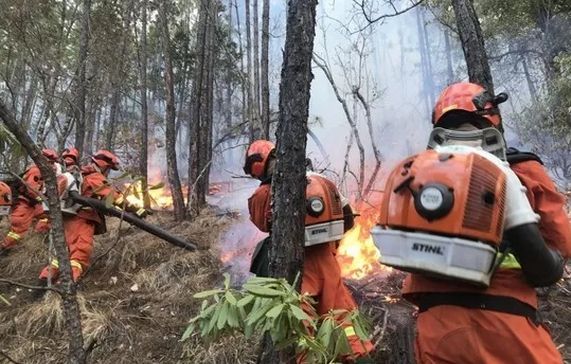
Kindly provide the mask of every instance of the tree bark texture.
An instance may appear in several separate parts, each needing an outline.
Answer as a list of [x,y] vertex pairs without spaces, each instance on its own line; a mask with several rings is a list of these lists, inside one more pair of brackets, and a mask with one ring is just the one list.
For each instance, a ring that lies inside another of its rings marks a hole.
[[472,0],[452,0],[452,3],[457,23],[457,27],[466,61],[468,72],[470,82],[477,83],[481,85],[493,94],[494,92],[493,80],[485,47],[481,28]]
[[[242,105],[241,104],[242,118],[242,123],[246,123],[248,119],[248,107],[247,90],[249,83],[247,82],[248,78],[244,77],[245,73],[245,70],[243,57],[240,57],[240,72],[242,76],[240,84],[241,84]],[[239,0],[233,0],[235,9],[236,17],[236,22],[238,37],[239,54],[243,56],[243,47],[241,27],[239,11],[237,1]]]
[[245,0],[245,24],[246,32],[247,74],[247,118],[250,125],[250,137],[252,141],[259,137],[259,130],[257,130],[258,125],[254,109],[255,107],[253,99],[254,97],[253,69],[252,48],[250,7],[250,0]]
[[147,192],[148,180],[148,110],[147,87],[148,52],[147,47],[147,12],[148,0],[144,0],[142,4],[141,14],[142,30],[140,44],[140,82],[141,104],[141,147],[139,163],[139,172],[143,180],[142,186],[144,203],[145,208],[150,208],[150,200]]
[[83,11],[81,23],[81,27],[79,51],[78,79],[76,111],[76,122],[75,145],[81,157],[84,147],[86,128],[86,98],[87,90],[86,71],[88,51],[89,35],[89,21],[91,9],[91,0],[83,0]]
[[[298,273],[303,274],[304,244],[305,195],[306,185],[305,154],[308,128],[307,124],[311,82],[313,78],[311,67],[315,30],[315,20],[317,0],[289,0],[288,8],[286,38],[280,86],[279,103],[280,113],[277,131],[277,162],[272,184],[273,210],[272,238],[270,246],[270,274],[275,277],[284,277],[292,283]],[[266,339],[262,363],[276,363],[274,352]],[[286,350],[280,354],[280,362],[295,362],[294,350]]]
[[173,198],[175,220],[179,221],[183,219],[185,215],[185,211],[184,200],[180,181],[178,171],[176,151],[175,108],[174,79],[172,65],[170,38],[168,26],[168,11],[166,2],[162,2],[159,8],[160,36],[163,49],[164,65],[164,76],[166,92],[166,113],[165,118],[166,130],[165,134],[166,142],[167,174],[169,184]]
[[49,209],[49,214],[51,222],[54,246],[57,258],[59,260],[61,293],[63,304],[64,319],[69,341],[69,362],[75,364],[85,364],[85,353],[83,347],[83,340],[79,307],[76,298],[76,289],[71,277],[71,269],[67,246],[65,241],[62,217],[55,173],[52,167],[41,153],[41,149],[37,146],[15,118],[8,110],[4,102],[0,100],[0,116],[6,127],[16,138],[39,168],[45,183]]
[[269,80],[269,34],[270,0],[263,0],[262,21],[261,64],[261,107],[262,111],[261,115],[262,129],[262,138],[266,139],[270,139],[270,103]]
[[253,0],[252,6],[253,5],[252,11],[253,15],[252,19],[253,25],[253,64],[254,82],[253,87],[254,91],[253,95],[254,103],[254,108],[255,118],[258,125],[260,135],[261,137],[262,129],[260,114],[260,62],[259,21],[259,15],[258,0]]
[[200,2],[196,47],[197,60],[195,66],[191,111],[192,116],[189,179],[189,203],[189,209],[197,213],[206,205],[206,196],[208,192],[210,166],[212,155],[213,109],[214,104],[213,100],[214,80],[213,64],[215,59],[214,39],[218,10],[216,2]]

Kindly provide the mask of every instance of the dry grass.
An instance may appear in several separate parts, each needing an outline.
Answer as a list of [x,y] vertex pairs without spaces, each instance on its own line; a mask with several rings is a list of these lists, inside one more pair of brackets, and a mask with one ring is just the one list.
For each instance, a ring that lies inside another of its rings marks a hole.
[[[221,265],[216,245],[220,233],[228,226],[229,218],[215,216],[206,212],[193,222],[173,223],[168,214],[156,214],[148,220],[177,235],[198,243],[204,250],[192,253],[173,246],[123,223],[117,240],[118,219],[108,219],[108,233],[97,237],[92,262],[95,262],[79,286],[78,301],[80,306],[85,344],[89,349],[89,363],[250,363],[254,361],[256,344],[241,337],[230,337],[210,346],[194,337],[183,343],[179,341],[189,318],[197,313],[199,301],[193,299],[191,295],[201,290],[210,289],[221,282]],[[50,291],[42,299],[34,300],[29,290],[2,285],[0,289],[13,305],[9,307],[0,304],[0,348],[14,360],[24,363],[65,363],[66,346],[63,316],[59,297]],[[31,234],[24,245],[0,261],[0,276],[28,284],[35,284],[37,275],[47,260],[46,246],[39,235]]]

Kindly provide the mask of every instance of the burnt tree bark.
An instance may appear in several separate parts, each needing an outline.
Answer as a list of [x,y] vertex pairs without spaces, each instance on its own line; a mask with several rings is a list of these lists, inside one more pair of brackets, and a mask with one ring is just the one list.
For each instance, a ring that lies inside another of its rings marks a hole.
[[[304,246],[305,192],[306,186],[305,153],[308,129],[307,124],[311,82],[313,78],[311,67],[315,29],[315,20],[317,0],[290,0],[288,4],[286,39],[280,86],[279,106],[280,112],[277,130],[277,162],[272,184],[273,210],[272,238],[270,246],[270,274],[275,277],[284,277],[293,282],[297,274],[303,272]],[[276,358],[268,339],[266,340],[261,362],[276,363]],[[295,362],[294,350],[286,350],[280,354],[280,362]]]
[[269,34],[270,0],[263,0],[262,20],[261,63],[261,109],[262,137],[264,139],[270,139],[270,107],[269,76]]
[[55,173],[52,167],[41,153],[41,149],[37,146],[15,118],[8,110],[4,102],[0,100],[0,116],[6,127],[16,138],[39,168],[45,183],[49,209],[49,214],[51,222],[54,246],[59,263],[61,292],[65,324],[67,330],[69,343],[69,362],[75,364],[82,364],[86,362],[86,357],[83,345],[80,311],[76,298],[76,288],[71,279],[71,269],[67,246],[65,241],[62,216],[60,208],[60,201],[57,186]]
[[200,1],[199,18],[195,51],[198,56],[196,61],[193,87],[191,101],[191,111],[192,119],[191,130],[189,181],[189,210],[197,214],[206,204],[206,196],[208,192],[210,165],[212,156],[213,102],[214,77],[213,66],[215,58],[214,37],[218,8],[216,2]]
[[75,146],[79,152],[80,156],[83,153],[86,129],[86,97],[87,91],[86,68],[88,52],[89,34],[89,21],[91,9],[91,0],[83,0],[83,11],[81,23],[81,28],[79,49],[77,91],[77,99],[75,107],[76,121]]
[[452,3],[456,19],[457,27],[461,42],[468,70],[469,82],[478,83],[492,93],[494,92],[493,80],[485,47],[481,28],[472,0],[452,0]]
[[141,100],[141,146],[139,164],[139,173],[143,179],[142,184],[144,207],[149,209],[150,205],[149,195],[147,191],[148,181],[148,113],[147,84],[148,55],[147,44],[147,12],[148,0],[144,0],[142,4],[141,15],[142,27],[140,44],[139,59],[140,86]]
[[176,145],[175,114],[174,80],[172,64],[170,38],[168,26],[168,4],[162,1],[159,7],[159,19],[160,35],[164,60],[164,76],[166,92],[166,113],[165,117],[166,131],[165,133],[166,145],[167,171],[169,184],[173,198],[175,220],[180,221],[185,217],[185,211],[184,200],[178,170],[175,143]]

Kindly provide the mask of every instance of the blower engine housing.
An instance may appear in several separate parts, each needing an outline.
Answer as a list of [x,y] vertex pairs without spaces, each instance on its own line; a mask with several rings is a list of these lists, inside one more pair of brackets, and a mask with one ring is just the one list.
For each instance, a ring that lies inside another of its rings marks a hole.
[[305,246],[311,246],[339,240],[343,237],[344,231],[344,222],[343,209],[341,197],[336,187],[332,182],[320,175],[315,173],[307,173],[306,202],[305,233]]
[[507,185],[503,162],[489,153],[473,148],[442,147],[435,150],[428,150],[403,160],[393,169],[387,181],[378,224],[372,230],[374,242],[380,250],[382,263],[407,271],[466,281],[485,286],[489,284],[497,251],[502,239],[504,227],[504,209]]

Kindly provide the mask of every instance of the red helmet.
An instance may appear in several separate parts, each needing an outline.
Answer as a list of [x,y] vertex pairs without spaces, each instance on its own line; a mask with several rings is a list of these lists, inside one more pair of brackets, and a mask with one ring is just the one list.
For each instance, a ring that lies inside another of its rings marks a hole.
[[0,206],[4,205],[10,205],[12,201],[12,195],[10,187],[4,182],[0,181]]
[[53,163],[57,162],[59,157],[56,151],[52,149],[43,149],[42,152],[43,156],[47,158],[49,162]]
[[[432,122],[434,126],[451,127],[449,122],[442,123],[444,117],[453,111],[461,111],[465,114],[469,113],[481,120],[486,121],[487,126],[492,126],[502,130],[500,113],[497,105],[506,101],[508,97],[506,93],[501,93],[496,96],[493,95],[481,86],[477,84],[466,82],[451,84],[441,93],[434,107],[432,118]],[[457,122],[463,122],[460,118]],[[451,122],[456,124],[456,121]]]
[[92,156],[92,160],[100,169],[105,169],[109,168],[114,170],[118,170],[119,162],[118,157],[110,151],[106,150],[99,150]]
[[245,163],[243,169],[245,173],[250,175],[259,179],[263,178],[265,175],[269,158],[272,154],[275,149],[275,145],[271,142],[266,140],[256,140],[249,146],[246,154]]
[[66,166],[77,165],[78,165],[79,153],[77,149],[75,148],[66,148],[62,153],[62,157]]

